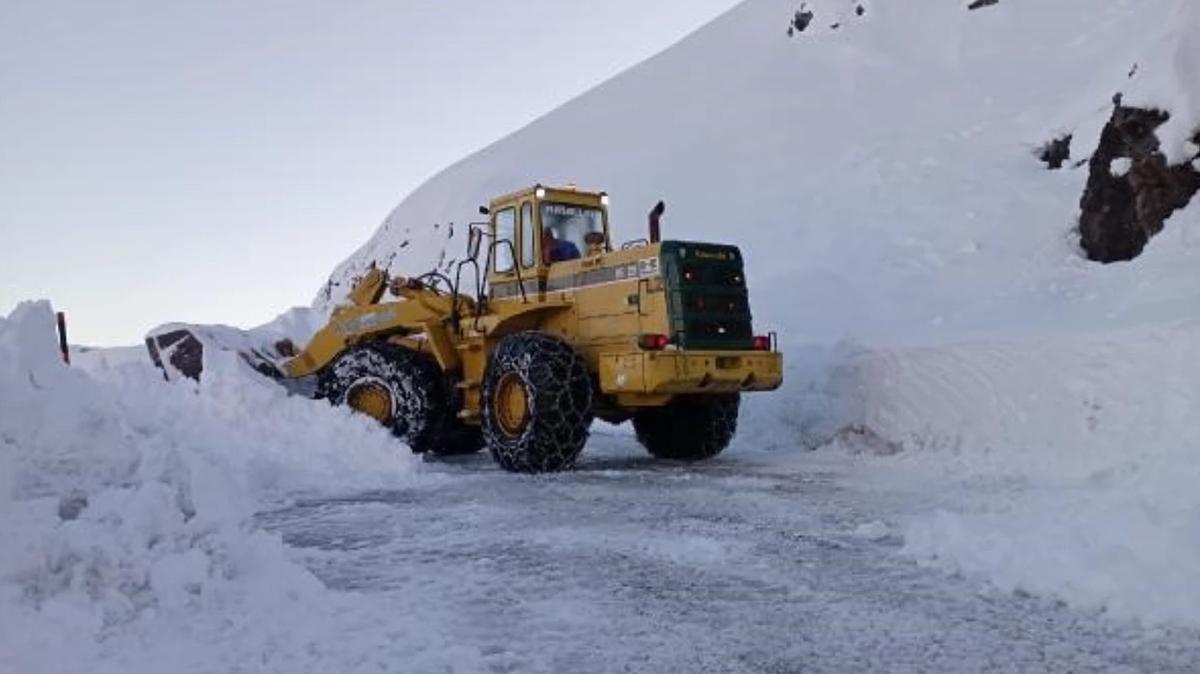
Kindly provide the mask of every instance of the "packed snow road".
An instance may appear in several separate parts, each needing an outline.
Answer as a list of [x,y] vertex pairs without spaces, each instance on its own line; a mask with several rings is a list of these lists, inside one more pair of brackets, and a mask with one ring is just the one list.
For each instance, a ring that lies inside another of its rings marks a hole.
[[[838,482],[837,468],[815,459],[812,470],[797,469],[764,452],[734,451],[706,465],[681,465],[650,460],[628,435],[594,434],[576,472],[531,478],[497,471],[485,455],[427,465],[426,478],[409,487],[306,502],[261,516],[329,587],[370,596],[408,620],[391,634],[397,654],[405,652],[403,641],[425,652],[416,668],[396,661],[397,672],[428,667],[436,671],[557,672],[925,672],[1194,672],[1200,670],[1200,638],[1189,630],[1137,628],[1041,598],[996,592],[973,580],[921,568],[897,552],[902,541],[887,524],[898,503]],[[372,630],[387,629],[387,611],[363,619]],[[430,659],[429,648],[454,650]]]

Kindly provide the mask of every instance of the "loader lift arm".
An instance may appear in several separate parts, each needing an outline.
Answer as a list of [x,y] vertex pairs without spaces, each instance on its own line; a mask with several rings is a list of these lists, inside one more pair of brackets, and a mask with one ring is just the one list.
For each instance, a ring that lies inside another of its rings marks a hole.
[[[303,351],[282,365],[286,375],[293,378],[315,374],[333,360],[349,346],[367,340],[385,336],[401,339],[423,333],[431,351],[444,371],[459,369],[460,361],[453,332],[463,311],[474,312],[475,301],[455,292],[440,292],[420,279],[390,278],[382,270],[372,269],[356,286],[350,297],[352,303],[335,309],[328,323],[314,335]],[[377,303],[385,289],[398,297],[401,301]]]

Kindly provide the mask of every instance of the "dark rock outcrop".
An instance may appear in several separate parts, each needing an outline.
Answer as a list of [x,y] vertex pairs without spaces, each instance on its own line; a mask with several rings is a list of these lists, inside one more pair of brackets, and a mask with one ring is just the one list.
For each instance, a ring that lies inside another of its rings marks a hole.
[[1049,169],[1061,169],[1070,158],[1070,148],[1073,137],[1071,133],[1054,139],[1046,143],[1038,152],[1038,157],[1042,162],[1046,163]]
[[796,11],[790,22],[788,29],[788,35],[791,36],[798,32],[803,32],[808,28],[815,16],[813,12],[807,8],[806,3],[801,5],[800,9]]
[[[1200,188],[1200,174],[1190,161],[1171,167],[1161,151],[1155,130],[1169,119],[1170,115],[1164,111],[1123,106],[1118,99],[1111,118],[1102,131],[1099,146],[1089,161],[1089,179],[1080,203],[1079,231],[1082,247],[1089,259],[1106,263],[1133,259],[1140,254],[1151,237],[1160,232],[1166,219],[1177,210],[1185,207]],[[1114,174],[1112,168],[1114,160],[1128,160],[1128,170]]]
[[966,6],[968,10],[975,10],[991,6],[998,4],[999,0],[975,0]]

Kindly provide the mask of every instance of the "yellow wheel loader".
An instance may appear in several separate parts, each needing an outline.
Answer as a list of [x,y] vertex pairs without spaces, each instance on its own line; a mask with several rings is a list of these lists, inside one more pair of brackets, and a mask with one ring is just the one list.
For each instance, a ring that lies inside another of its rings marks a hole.
[[[632,419],[639,441],[657,458],[703,460],[722,452],[735,434],[741,392],[775,390],[782,383],[782,360],[773,336],[753,333],[741,252],[732,245],[660,240],[661,201],[650,214],[650,236],[616,247],[611,244],[606,194],[539,185],[498,197],[480,211],[488,220],[471,225],[467,257],[455,267],[453,277],[436,272],[413,278],[391,277],[383,270],[370,268],[304,349],[283,359],[258,352],[245,355],[262,371],[283,380],[315,380],[314,395],[372,417],[391,429],[416,452],[459,454],[486,448],[501,467],[516,472],[558,471],[572,466],[585,444],[594,416],[616,424]],[[152,357],[159,363],[179,344],[200,352],[204,338],[176,329],[147,339]]]

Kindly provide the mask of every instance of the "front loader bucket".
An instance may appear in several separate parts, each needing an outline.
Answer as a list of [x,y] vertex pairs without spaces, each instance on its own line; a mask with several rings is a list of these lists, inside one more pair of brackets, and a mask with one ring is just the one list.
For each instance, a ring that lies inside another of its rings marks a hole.
[[225,351],[235,352],[256,371],[265,376],[278,380],[283,376],[276,363],[292,355],[294,348],[289,340],[281,340],[272,344],[258,343],[264,341],[249,333],[225,326],[207,326],[176,324],[169,324],[152,330],[147,336],[145,341],[150,358],[168,380],[187,378],[200,382],[203,373],[207,354]]
[[169,381],[173,374],[192,379],[198,382],[203,369],[203,346],[196,336],[186,329],[177,329],[158,334],[151,334],[145,341],[151,359]]

